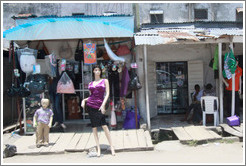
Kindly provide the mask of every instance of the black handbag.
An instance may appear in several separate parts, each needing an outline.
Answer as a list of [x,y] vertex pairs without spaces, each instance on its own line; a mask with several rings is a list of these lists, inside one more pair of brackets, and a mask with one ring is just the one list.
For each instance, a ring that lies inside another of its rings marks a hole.
[[43,45],[42,49],[37,49],[39,48],[40,42],[39,40],[37,47],[36,45],[36,49],[38,50],[37,55],[37,59],[45,59],[45,56],[50,54],[49,53],[49,52],[47,48],[44,43],[44,41],[42,41]]
[[45,91],[45,87],[47,83],[47,76],[43,74],[32,74],[27,77],[27,82],[30,82],[28,86],[28,88],[31,92],[31,93],[35,94],[39,94],[44,92]]
[[137,90],[142,88],[142,86],[136,73],[134,72],[132,72],[131,75],[130,79],[131,77],[131,79],[128,86],[130,90]]
[[28,97],[30,94],[31,96],[31,94],[30,90],[25,87],[22,85],[21,84],[19,88],[18,95],[21,97]]
[[[83,61],[83,40],[81,39],[79,39],[76,50],[75,51],[75,57],[74,57],[76,61]],[[82,48],[79,48],[80,42],[82,43]]]
[[11,87],[7,89],[7,94],[9,97],[13,97],[18,96],[18,94],[19,88],[13,85]]

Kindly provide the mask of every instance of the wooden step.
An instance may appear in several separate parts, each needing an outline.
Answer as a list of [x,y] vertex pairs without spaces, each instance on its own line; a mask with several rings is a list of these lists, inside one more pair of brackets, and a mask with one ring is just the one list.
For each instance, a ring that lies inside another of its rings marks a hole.
[[205,126],[189,126],[185,127],[175,127],[171,128],[176,136],[177,136],[181,143],[188,143],[190,141],[195,141],[199,142],[208,141],[212,141],[220,139],[222,139],[222,137],[213,131],[208,129],[207,130]]
[[243,137],[243,134],[237,130],[236,130],[228,125],[229,124],[220,124],[220,125],[224,131],[232,135],[237,136],[241,138]]

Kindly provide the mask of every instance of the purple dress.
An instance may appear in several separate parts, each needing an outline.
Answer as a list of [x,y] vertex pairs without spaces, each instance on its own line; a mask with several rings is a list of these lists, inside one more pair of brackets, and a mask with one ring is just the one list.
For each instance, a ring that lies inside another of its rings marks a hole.
[[92,81],[91,83],[90,81],[88,89],[90,90],[91,94],[87,101],[87,106],[89,106],[93,108],[98,109],[100,108],[104,99],[105,87],[105,79],[103,79],[100,83],[94,86]]
[[89,116],[91,123],[92,128],[101,126],[106,125],[107,125],[105,118],[105,115],[101,113],[102,112],[98,110],[101,106],[104,99],[104,95],[106,87],[105,86],[105,79],[103,79],[100,83],[94,86],[93,87],[93,82],[90,83],[88,87],[91,93],[91,94],[87,101],[86,108],[89,115]]

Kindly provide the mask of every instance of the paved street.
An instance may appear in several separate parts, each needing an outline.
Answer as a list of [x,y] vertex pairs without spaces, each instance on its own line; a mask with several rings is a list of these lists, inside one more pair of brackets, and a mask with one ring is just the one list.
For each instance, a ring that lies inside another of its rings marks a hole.
[[26,163],[45,164],[52,163],[63,164],[65,163],[86,165],[85,164],[99,163],[103,164],[108,163],[108,164],[119,163],[132,163],[137,164],[144,163],[160,164],[165,163],[165,164],[169,163],[171,164],[175,163],[180,164],[197,163],[204,164],[219,163],[224,165],[227,164],[242,164],[244,161],[244,150],[242,142],[217,142],[195,146],[185,145],[180,144],[179,141],[165,141],[155,145],[155,151],[125,152],[118,152],[115,157],[108,153],[102,152],[104,155],[100,158],[92,157],[94,158],[88,158],[86,152],[74,153],[59,154],[45,155],[17,155],[13,157],[7,158],[3,160],[3,164],[8,163],[19,163],[23,164]]

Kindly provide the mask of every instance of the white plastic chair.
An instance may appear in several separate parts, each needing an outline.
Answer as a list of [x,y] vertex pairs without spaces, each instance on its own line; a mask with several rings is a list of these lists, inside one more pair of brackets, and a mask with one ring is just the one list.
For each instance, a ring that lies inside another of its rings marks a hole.
[[[201,98],[201,106],[203,113],[203,126],[207,125],[206,124],[206,114],[214,114],[214,126],[217,126],[219,122],[219,118],[218,111],[219,108],[218,97],[212,96],[204,96],[202,97]],[[216,102],[216,109],[214,108],[215,104]]]

